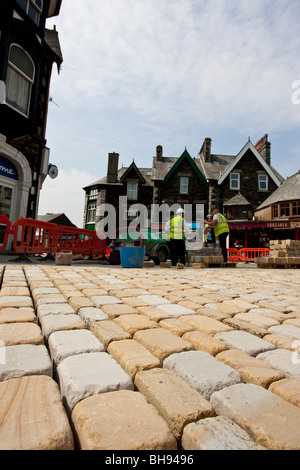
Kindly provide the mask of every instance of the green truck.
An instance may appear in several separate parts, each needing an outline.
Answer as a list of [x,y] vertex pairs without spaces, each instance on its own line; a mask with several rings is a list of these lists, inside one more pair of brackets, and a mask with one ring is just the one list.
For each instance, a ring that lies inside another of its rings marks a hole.
[[144,244],[146,248],[145,258],[148,259],[153,260],[156,265],[158,265],[162,262],[164,262],[168,259],[170,259],[170,255],[169,248],[163,233],[149,230],[151,229],[132,230],[124,228],[126,229],[118,229],[115,241],[120,242],[126,246],[142,245]]

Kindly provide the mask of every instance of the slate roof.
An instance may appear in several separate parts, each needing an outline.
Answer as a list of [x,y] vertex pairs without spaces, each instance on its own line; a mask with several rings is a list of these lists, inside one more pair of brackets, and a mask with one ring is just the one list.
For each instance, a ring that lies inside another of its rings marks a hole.
[[56,57],[56,63],[57,63],[59,67],[63,61],[63,57],[60,45],[58,34],[58,33],[54,28],[53,30],[45,29],[45,42],[54,53]]
[[222,205],[227,206],[242,206],[251,205],[251,203],[240,193],[239,193]]

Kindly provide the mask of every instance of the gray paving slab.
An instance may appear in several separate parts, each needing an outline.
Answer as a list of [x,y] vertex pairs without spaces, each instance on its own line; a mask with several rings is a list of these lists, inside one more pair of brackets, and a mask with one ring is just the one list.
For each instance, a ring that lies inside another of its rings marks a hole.
[[68,357],[61,362],[57,368],[61,393],[69,413],[79,401],[87,397],[101,393],[109,392],[119,390],[133,390],[134,386],[130,377],[112,357],[106,352],[96,352],[91,353],[86,353]]
[[234,384],[242,382],[241,375],[234,369],[226,365],[209,354],[203,351],[187,351],[173,354],[164,360],[163,367],[173,371],[185,380],[188,384],[199,392],[202,396],[208,400],[214,392]]
[[31,375],[46,375],[52,377],[53,373],[52,363],[47,348],[43,345],[34,345],[26,344],[24,345],[18,345],[6,346],[5,348],[1,348],[0,365],[0,381]]
[[225,342],[230,349],[239,349],[243,351],[252,356],[257,356],[257,354],[267,351],[275,349],[275,346],[271,343],[260,338],[252,334],[247,332],[234,330],[235,331],[224,332],[216,334],[215,337]]
[[49,351],[52,359],[56,365],[58,364],[67,357],[79,354],[93,352],[101,352],[105,350],[104,345],[88,330],[83,329],[81,330],[76,330],[58,331],[51,334],[48,340]]
[[294,352],[283,349],[275,349],[275,350],[262,353],[257,356],[257,358],[262,360],[266,362],[270,365],[275,369],[282,371],[286,377],[300,380],[300,369],[298,353],[296,351]]

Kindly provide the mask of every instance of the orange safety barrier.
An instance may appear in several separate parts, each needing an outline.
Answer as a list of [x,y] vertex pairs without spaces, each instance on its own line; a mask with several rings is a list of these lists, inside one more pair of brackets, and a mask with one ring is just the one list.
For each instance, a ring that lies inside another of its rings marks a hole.
[[0,252],[1,252],[6,248],[8,241],[8,239],[9,235],[13,235],[14,233],[11,223],[7,216],[0,214]]
[[0,226],[6,224],[6,228],[2,246],[0,245],[0,252],[5,249],[9,235],[13,234],[13,243],[12,248],[16,253],[23,254],[32,254],[55,253],[66,249],[72,251],[73,254],[77,254],[104,257],[106,253],[106,238],[100,239],[97,235],[95,231],[73,227],[61,226],[56,224],[44,222],[33,219],[19,218],[12,226],[8,218],[4,219],[4,216],[0,216]]
[[255,258],[264,257],[266,257],[270,255],[270,250],[267,248],[244,248],[240,250],[238,250],[234,248],[227,249],[228,253],[228,261],[233,262],[244,262],[255,261]]
[[270,250],[267,248],[262,249],[258,248],[244,248],[239,251],[239,254],[241,262],[253,261],[256,259],[254,258],[266,257],[270,255]]

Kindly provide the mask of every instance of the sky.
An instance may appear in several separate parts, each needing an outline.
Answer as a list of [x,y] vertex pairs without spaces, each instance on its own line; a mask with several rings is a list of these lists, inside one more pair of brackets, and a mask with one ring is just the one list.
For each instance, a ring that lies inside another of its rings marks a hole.
[[119,166],[128,167],[134,160],[138,167],[151,167],[157,145],[163,145],[163,156],[180,157],[185,148],[193,158],[197,156],[206,137],[212,138],[212,154],[237,155],[250,137],[253,145],[267,133],[271,144],[271,165],[286,179],[300,170],[300,36],[299,32],[300,0],[169,0],[63,0],[60,15],[47,20],[47,29],[56,26],[64,60],[59,75],[56,65],[53,66],[46,137],[50,153],[50,162],[58,167],[57,179],[46,178],[40,195],[39,214],[64,212],[76,226],[83,227],[84,192],[82,188],[107,175],[108,153],[119,152]]

